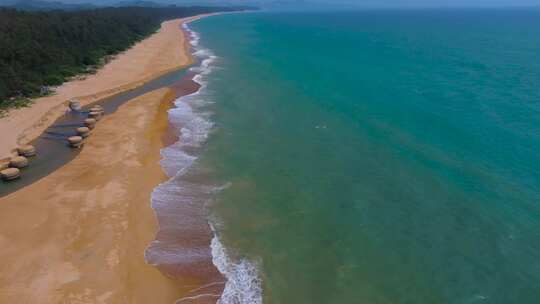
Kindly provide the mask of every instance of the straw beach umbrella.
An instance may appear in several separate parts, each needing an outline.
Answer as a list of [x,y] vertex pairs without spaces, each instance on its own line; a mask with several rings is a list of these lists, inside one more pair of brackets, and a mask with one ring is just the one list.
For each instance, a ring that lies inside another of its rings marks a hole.
[[96,119],[94,120],[99,121],[101,118],[101,112],[94,111],[90,111],[92,112],[89,112],[88,117],[91,118]]
[[96,120],[92,118],[88,118],[84,120],[84,125],[90,129],[93,129],[95,127],[96,121]]
[[26,146],[22,146],[17,149],[19,155],[27,157],[35,156],[36,154],[36,150],[34,146],[30,145],[24,145]]
[[104,108],[98,105],[94,106],[89,110],[92,112],[98,112],[102,113],[104,112]]
[[72,136],[68,138],[68,142],[70,147],[76,148],[80,148],[83,144],[83,138],[80,136]]
[[20,176],[20,170],[17,168],[8,168],[0,171],[0,176],[2,180],[7,181],[13,180],[19,178]]
[[11,158],[9,165],[13,168],[23,168],[27,166],[28,166],[28,160],[26,157],[22,156],[19,156]]
[[80,103],[80,102],[74,99],[70,100],[69,101],[69,108],[74,111],[78,111],[78,112],[82,110]]
[[77,132],[79,136],[82,136],[80,137],[85,138],[89,136],[90,134],[90,129],[87,127],[80,127],[76,129]]

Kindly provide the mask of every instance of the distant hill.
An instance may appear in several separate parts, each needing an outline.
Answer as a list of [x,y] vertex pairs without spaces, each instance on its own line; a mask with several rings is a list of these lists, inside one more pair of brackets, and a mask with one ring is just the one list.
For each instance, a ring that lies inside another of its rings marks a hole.
[[121,1],[113,5],[113,6],[118,7],[164,7],[165,5],[163,4],[150,1],[140,0],[135,0],[131,1],[127,0],[129,1]]
[[94,9],[107,6],[112,7],[136,7],[159,8],[171,6],[170,4],[166,4],[144,0],[126,0],[104,6],[100,6],[89,3],[77,3],[79,4],[64,3],[60,1],[27,0],[10,0],[2,1],[0,0],[0,7],[4,7],[13,8],[26,11],[47,11],[56,10],[73,11],[90,9]]
[[78,4],[70,4],[57,1],[51,2],[47,1],[35,0],[17,0],[13,1],[8,1],[1,6],[12,8],[20,10],[31,11],[50,11],[55,10],[74,11],[78,10],[93,9],[98,7],[90,3]]

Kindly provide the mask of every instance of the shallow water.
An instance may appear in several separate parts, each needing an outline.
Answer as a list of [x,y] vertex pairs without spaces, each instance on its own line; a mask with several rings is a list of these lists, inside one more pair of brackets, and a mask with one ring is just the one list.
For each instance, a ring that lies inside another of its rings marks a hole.
[[217,55],[213,72],[206,76],[203,114],[213,124],[209,138],[194,154],[197,158],[190,167],[197,175],[190,187],[224,187],[196,202],[209,206],[209,219],[219,237],[212,244],[216,264],[229,280],[220,303],[417,303],[536,303],[540,297],[540,65],[540,10],[410,10],[315,13],[264,13],[224,15],[197,21],[190,26],[201,35],[201,44]]
[[[217,59],[210,50],[198,46],[198,35],[184,26],[185,30],[189,32],[193,53],[198,63],[190,68],[185,79],[175,88],[182,96],[177,99],[168,113],[171,132],[177,136],[175,142],[161,150],[162,159],[160,162],[169,179],[154,189],[151,200],[159,223],[159,230],[154,241],[149,245],[145,253],[146,260],[170,277],[179,279],[183,282],[189,281],[191,285],[187,286],[182,282],[184,288],[189,287],[190,291],[177,301],[178,304],[195,303],[215,303],[222,294],[226,281],[213,263],[213,257],[210,245],[214,236],[208,221],[207,204],[220,187],[207,182],[205,170],[195,165],[205,145],[207,139],[214,125],[208,117],[212,114],[208,110],[212,94],[208,91],[206,79],[213,69],[212,63]],[[181,87],[190,87],[196,89],[187,91]]]

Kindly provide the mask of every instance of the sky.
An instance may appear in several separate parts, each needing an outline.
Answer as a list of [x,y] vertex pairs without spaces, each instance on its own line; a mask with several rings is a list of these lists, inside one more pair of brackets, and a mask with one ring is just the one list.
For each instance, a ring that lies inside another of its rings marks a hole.
[[[462,6],[467,7],[476,7],[527,6],[540,6],[540,0],[148,0],[150,1],[171,4],[207,4],[205,3],[220,4],[222,3],[227,4],[235,3],[242,4],[257,4],[261,5],[270,4],[288,4],[298,6],[325,5],[339,5],[373,7],[458,7]],[[45,0],[48,1],[58,1],[66,3],[92,3],[102,5],[118,3],[123,0]]]

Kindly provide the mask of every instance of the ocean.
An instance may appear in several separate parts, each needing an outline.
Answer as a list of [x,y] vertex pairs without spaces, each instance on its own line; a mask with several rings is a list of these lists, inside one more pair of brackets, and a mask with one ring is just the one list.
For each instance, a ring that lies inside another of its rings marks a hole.
[[[203,61],[194,80],[202,85],[200,92],[178,100],[170,118],[181,134],[179,142],[164,150],[163,164],[172,179],[165,185],[176,190],[156,189],[154,195],[176,210],[191,210],[189,214],[171,218],[171,225],[182,228],[188,238],[201,228],[211,232],[194,248],[168,247],[170,254],[182,261],[209,258],[226,279],[223,292],[212,301],[223,304],[262,303],[379,303],[383,304],[486,303],[515,304],[539,303],[540,289],[540,9],[454,10],[373,10],[338,12],[264,12],[213,16],[191,23],[193,49]],[[204,246],[211,246],[211,257],[205,256]]]

